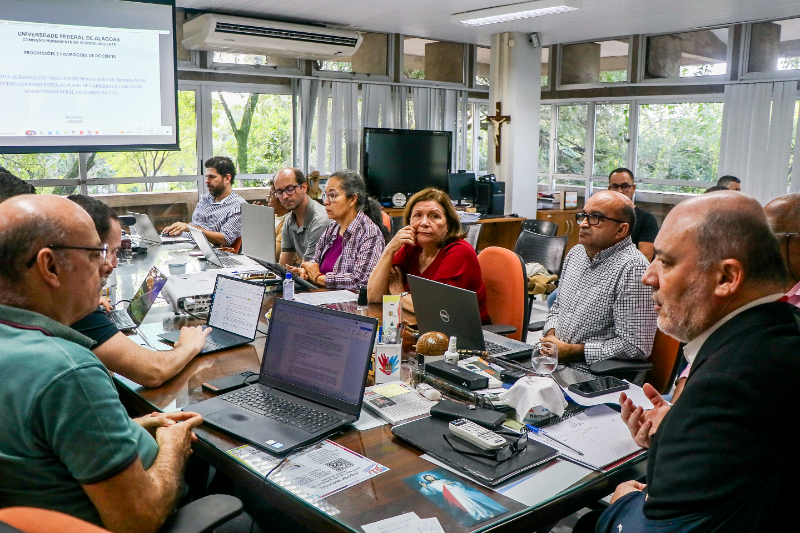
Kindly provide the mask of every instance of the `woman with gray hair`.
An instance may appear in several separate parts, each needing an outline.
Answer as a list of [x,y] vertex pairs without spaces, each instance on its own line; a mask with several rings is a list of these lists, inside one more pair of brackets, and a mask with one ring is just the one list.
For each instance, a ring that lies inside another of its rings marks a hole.
[[326,184],[324,206],[331,221],[325,232],[318,241],[313,261],[304,262],[299,268],[293,269],[294,273],[320,286],[335,289],[353,289],[366,284],[370,274],[380,258],[389,235],[387,228],[383,225],[381,208],[377,201],[368,197],[365,182],[356,171],[345,169],[332,174]]

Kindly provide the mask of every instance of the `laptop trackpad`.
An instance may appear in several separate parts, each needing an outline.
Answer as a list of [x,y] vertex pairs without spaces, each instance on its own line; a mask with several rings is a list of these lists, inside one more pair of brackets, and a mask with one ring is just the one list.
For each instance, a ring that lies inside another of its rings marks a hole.
[[215,424],[228,428],[234,428],[243,424],[256,420],[256,417],[250,415],[237,408],[228,408],[206,416],[205,418]]

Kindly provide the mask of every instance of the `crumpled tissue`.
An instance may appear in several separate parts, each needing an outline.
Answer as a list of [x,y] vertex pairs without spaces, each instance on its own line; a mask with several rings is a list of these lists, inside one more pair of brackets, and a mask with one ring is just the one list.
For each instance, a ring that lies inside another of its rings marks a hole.
[[520,379],[508,390],[500,395],[505,402],[516,410],[516,421],[522,423],[531,408],[541,406],[560,417],[567,406],[567,402],[559,385],[552,379],[544,377],[528,376]]

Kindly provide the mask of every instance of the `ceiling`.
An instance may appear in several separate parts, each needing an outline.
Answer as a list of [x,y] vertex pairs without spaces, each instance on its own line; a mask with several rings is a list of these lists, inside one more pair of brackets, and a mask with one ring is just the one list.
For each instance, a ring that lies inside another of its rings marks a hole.
[[488,45],[491,34],[508,31],[539,32],[543,45],[623,36],[632,34],[670,32],[732,23],[800,16],[800,2],[796,0],[583,0],[583,8],[572,12],[473,28],[451,22],[451,14],[513,3],[519,0],[359,0],[332,2],[328,0],[297,0],[288,3],[271,0],[176,0],[177,7],[261,18],[348,26],[358,29]]

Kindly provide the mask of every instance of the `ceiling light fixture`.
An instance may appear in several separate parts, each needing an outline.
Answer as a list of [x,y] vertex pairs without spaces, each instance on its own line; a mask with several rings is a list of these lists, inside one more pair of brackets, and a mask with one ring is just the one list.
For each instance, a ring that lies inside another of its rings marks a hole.
[[478,26],[524,19],[552,14],[563,13],[576,10],[584,6],[582,0],[538,0],[464,12],[452,15],[451,21],[470,26]]

